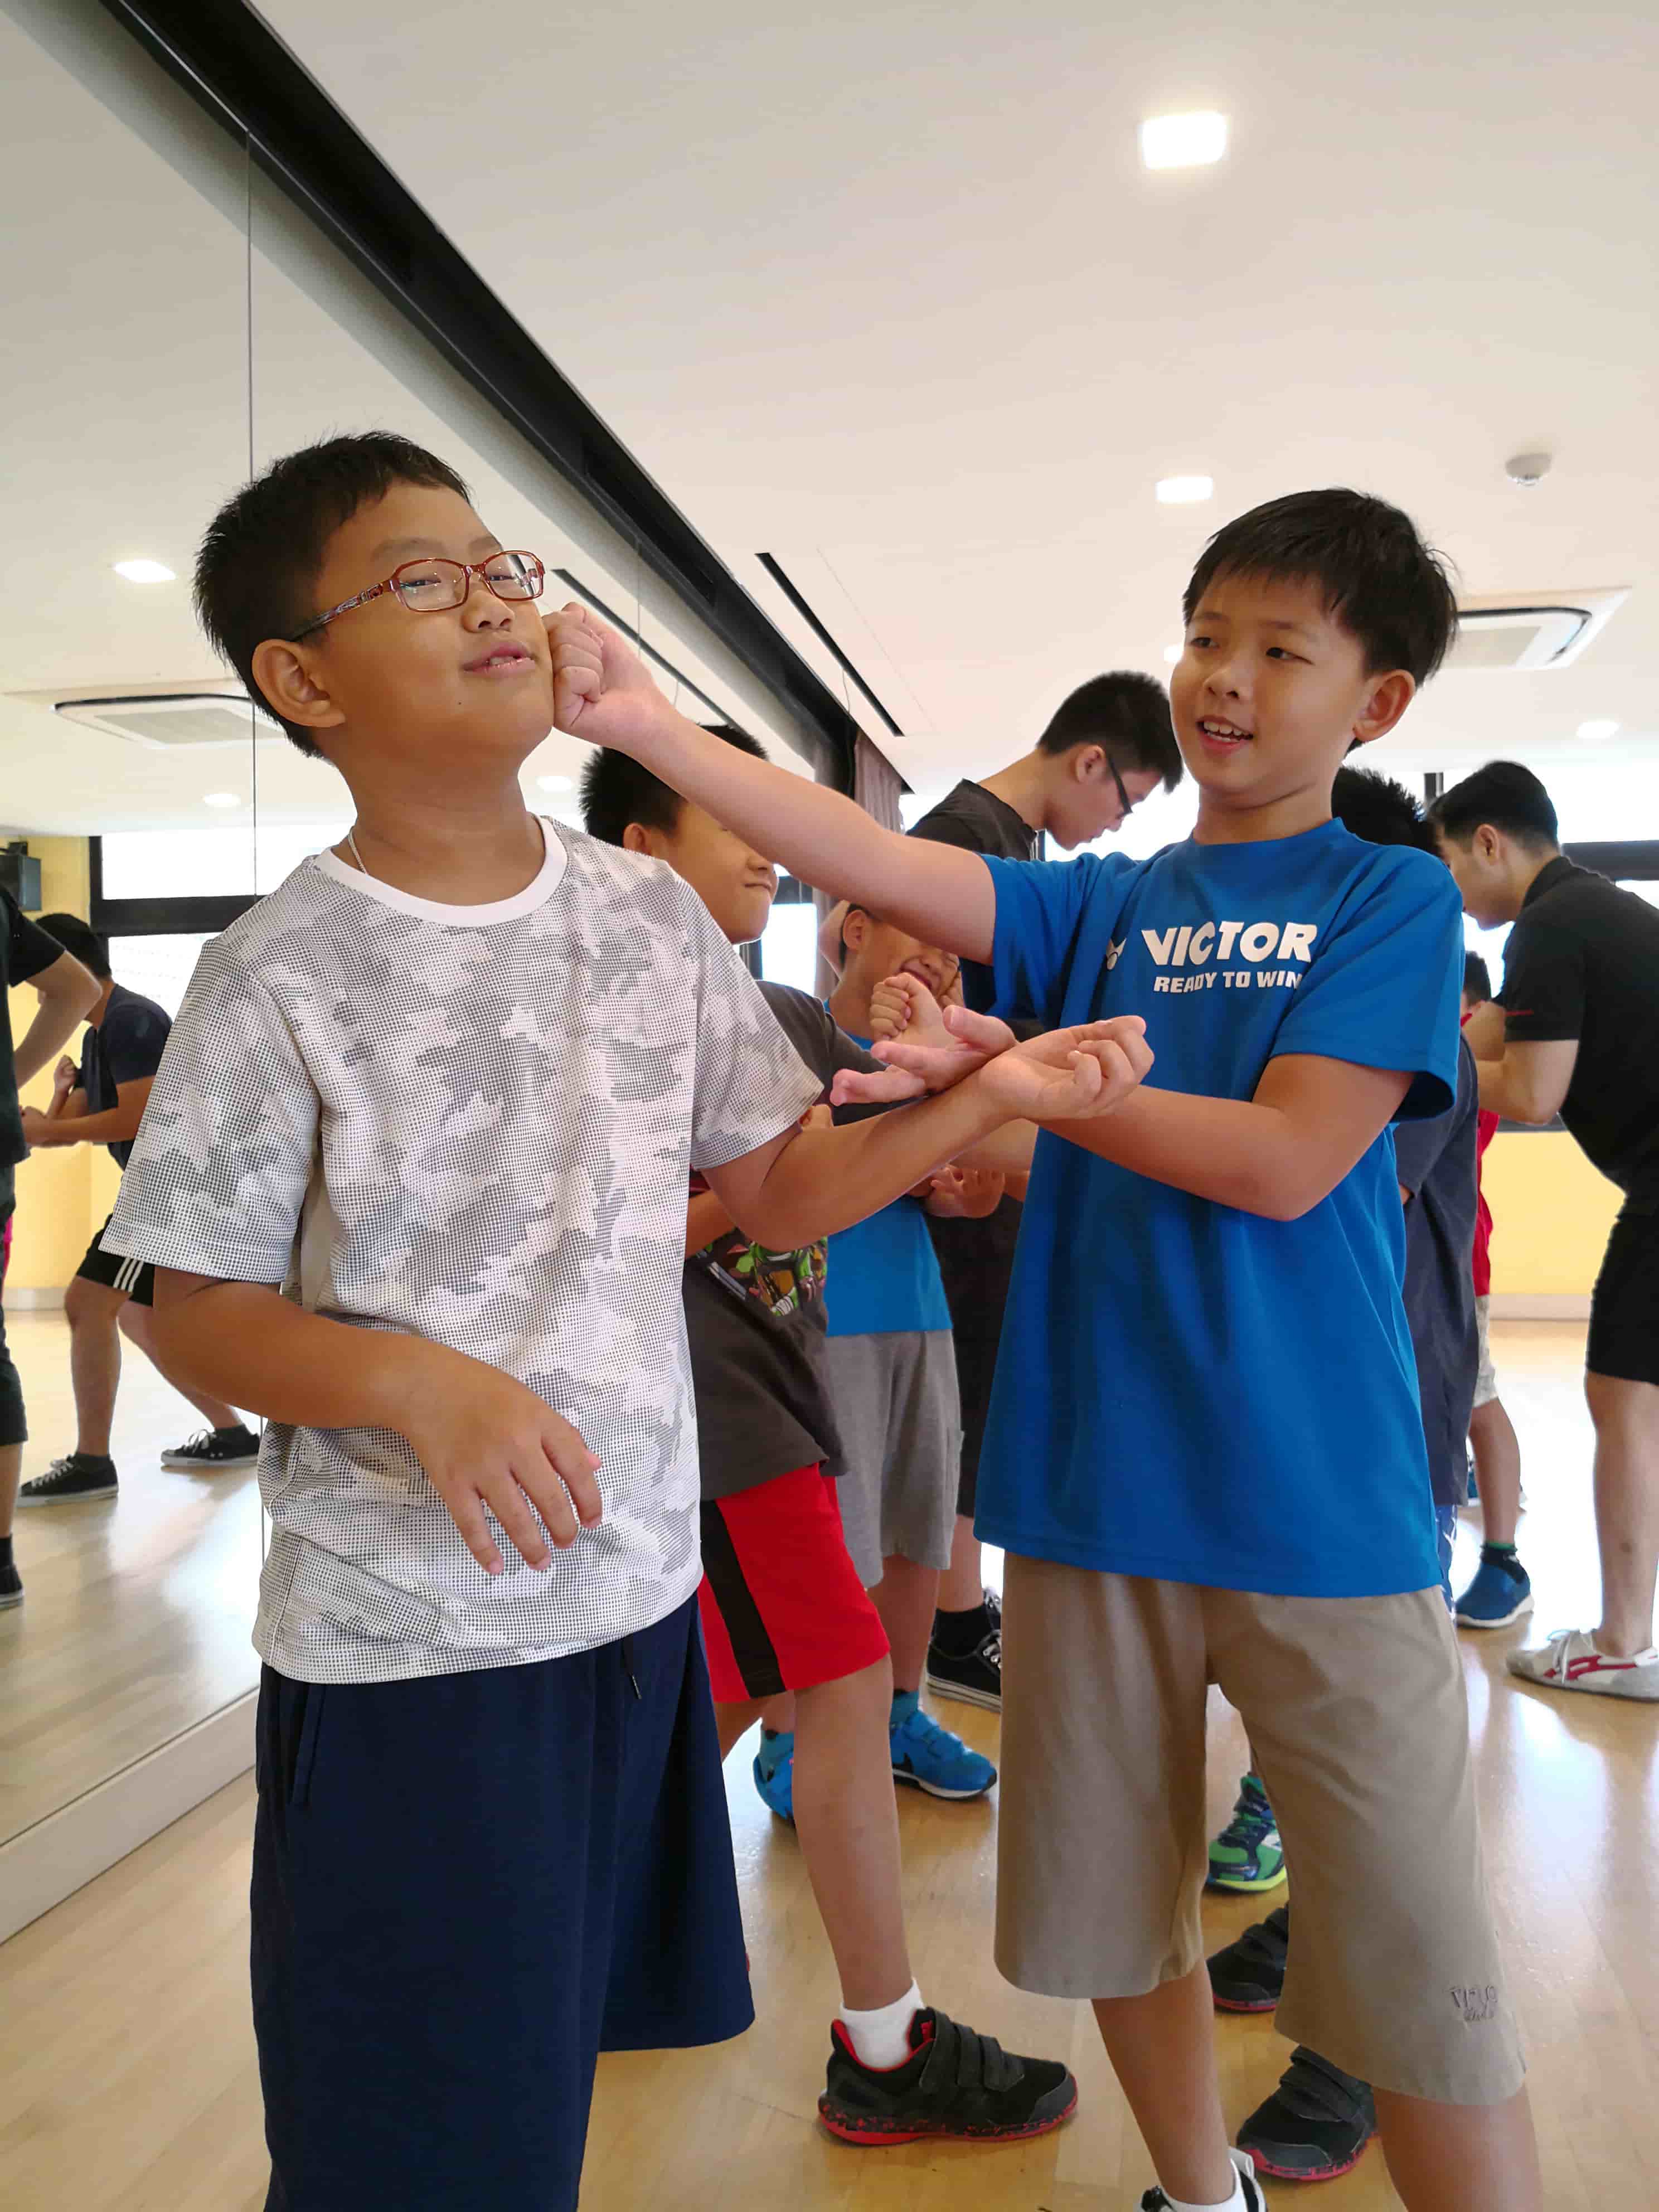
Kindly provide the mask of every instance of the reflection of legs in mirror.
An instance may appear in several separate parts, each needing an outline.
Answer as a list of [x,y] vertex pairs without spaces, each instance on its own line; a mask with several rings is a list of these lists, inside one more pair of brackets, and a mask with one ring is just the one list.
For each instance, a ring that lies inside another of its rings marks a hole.
[[155,1350],[153,1309],[130,1298],[121,1308],[118,1318],[119,1329],[136,1347],[141,1350],[168,1382],[202,1415],[215,1435],[246,1435],[239,1412],[223,1401],[198,1392],[167,1368]]
[[121,1372],[121,1353],[118,1317],[128,1294],[77,1275],[65,1292],[64,1311],[71,1333],[70,1364],[77,1423],[76,1453],[80,1457],[105,1458],[108,1456],[112,1424]]
[[12,1525],[21,1476],[22,1449],[21,1443],[0,1447],[0,1610],[21,1604],[23,1594],[22,1583],[12,1556]]

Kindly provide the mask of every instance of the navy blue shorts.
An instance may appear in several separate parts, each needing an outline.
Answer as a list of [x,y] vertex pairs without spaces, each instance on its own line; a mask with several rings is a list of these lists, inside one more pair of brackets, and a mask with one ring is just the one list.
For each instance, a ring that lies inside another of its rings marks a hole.
[[714,1713],[694,1599],[654,1627],[575,1657],[385,1684],[309,1686],[264,1669],[258,1722],[258,1805],[252,1897],[253,2008],[272,2172],[265,2212],[574,2212],[599,2051],[715,2043],[743,2033],[753,2019]]

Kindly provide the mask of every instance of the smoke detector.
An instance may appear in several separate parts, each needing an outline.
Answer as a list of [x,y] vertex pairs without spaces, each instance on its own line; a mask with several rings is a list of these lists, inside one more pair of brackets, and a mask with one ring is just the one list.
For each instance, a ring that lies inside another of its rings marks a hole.
[[1445,665],[1454,671],[1496,672],[1528,672],[1566,666],[1578,657],[1628,597],[1629,586],[1581,592],[1555,591],[1476,596],[1460,604],[1459,635]]

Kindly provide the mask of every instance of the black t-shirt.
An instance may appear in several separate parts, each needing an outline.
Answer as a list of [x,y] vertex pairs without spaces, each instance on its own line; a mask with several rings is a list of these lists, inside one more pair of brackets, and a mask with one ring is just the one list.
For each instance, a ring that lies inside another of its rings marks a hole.
[[[161,1006],[117,984],[112,988],[101,1021],[96,1028],[88,1028],[83,1045],[79,1079],[88,1115],[112,1110],[118,1104],[118,1085],[155,1076],[172,1025],[170,1018]],[[109,1145],[112,1155],[125,1170],[132,1149],[132,1139]]]
[[1563,857],[1548,864],[1534,881],[1508,940],[1503,993],[1508,1038],[1518,1042],[1577,1040],[1578,1055],[1561,1111],[1563,1121],[1594,1164],[1633,1198],[1659,1200],[1659,908]]
[[[978,1220],[928,1218],[930,1229],[952,1318],[959,1367],[965,1358],[994,1358],[1011,1279],[1021,1215],[1020,1201],[1006,1196],[994,1213]],[[981,785],[965,780],[913,827],[910,834],[988,856],[1025,861],[1037,859],[1042,838],[1012,807]],[[994,999],[989,969],[963,963],[963,996],[969,1005],[988,1008]],[[1019,1024],[1033,1034],[1041,1024]]]
[[11,1030],[8,993],[11,986],[26,981],[51,967],[63,956],[64,948],[51,935],[25,916],[10,893],[0,890],[0,1200],[9,1205],[12,1169],[27,1157],[15,1077],[15,1048]]
[[1440,1506],[1461,1506],[1467,1493],[1467,1440],[1479,1365],[1472,1256],[1478,1200],[1478,1081],[1468,1047],[1461,1044],[1456,1092],[1453,1108],[1437,1117],[1395,1125],[1398,1182],[1413,1194],[1405,1215],[1406,1261],[1404,1302],[1415,1358],[1434,1501]]
[[[826,1352],[824,1242],[790,1253],[769,1252],[733,1229],[685,1263],[684,1302],[698,1419],[702,1494],[705,1500],[727,1498],[802,1466],[822,1462],[828,1474],[838,1474],[842,1446],[832,1404]],[[880,1064],[841,1030],[818,1000],[787,986],[763,981],[760,988],[803,1062],[820,1080],[826,1094],[838,1069],[878,1070]],[[707,1187],[694,1176],[692,1189]]]

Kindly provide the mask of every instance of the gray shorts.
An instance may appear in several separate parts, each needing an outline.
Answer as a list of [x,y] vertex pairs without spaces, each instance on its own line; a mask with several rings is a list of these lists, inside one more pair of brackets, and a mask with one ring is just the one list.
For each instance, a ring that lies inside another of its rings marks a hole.
[[960,1415],[953,1340],[950,1331],[831,1336],[826,1340],[834,1406],[845,1454],[839,1494],[845,1540],[862,1582],[870,1588],[882,1578],[884,1558],[897,1554],[924,1566],[948,1566],[955,1524],[960,1452]]

